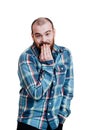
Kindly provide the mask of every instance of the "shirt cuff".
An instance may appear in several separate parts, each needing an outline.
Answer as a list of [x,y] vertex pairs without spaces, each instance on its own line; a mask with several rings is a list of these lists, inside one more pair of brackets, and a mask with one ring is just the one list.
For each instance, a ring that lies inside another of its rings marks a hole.
[[65,122],[66,118],[60,115],[58,115],[59,119],[59,123],[62,124]]
[[52,60],[48,60],[50,61],[43,61],[40,63],[45,64],[49,65],[54,63],[54,61]]

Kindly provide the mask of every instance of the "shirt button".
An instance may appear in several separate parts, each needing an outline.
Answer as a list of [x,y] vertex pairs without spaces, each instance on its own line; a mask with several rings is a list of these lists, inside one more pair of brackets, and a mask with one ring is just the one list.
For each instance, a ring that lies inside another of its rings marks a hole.
[[54,79],[53,83],[55,86],[56,81]]
[[63,70],[63,67],[61,67],[61,70]]
[[53,82],[55,83],[55,79]]
[[48,117],[50,114],[51,113],[48,113]]
[[48,103],[51,105],[51,102]]

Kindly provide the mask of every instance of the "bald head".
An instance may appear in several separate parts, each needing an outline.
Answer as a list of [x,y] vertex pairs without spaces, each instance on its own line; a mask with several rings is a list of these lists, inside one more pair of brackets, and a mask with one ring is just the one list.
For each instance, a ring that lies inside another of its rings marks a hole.
[[33,35],[33,25],[41,26],[47,22],[49,22],[51,25],[53,30],[54,28],[53,22],[48,18],[42,17],[35,19],[32,24],[31,27],[31,31]]

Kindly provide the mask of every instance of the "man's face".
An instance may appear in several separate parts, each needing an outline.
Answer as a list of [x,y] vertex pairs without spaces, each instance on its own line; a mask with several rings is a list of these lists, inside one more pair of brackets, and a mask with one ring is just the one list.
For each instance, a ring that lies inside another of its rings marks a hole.
[[33,27],[33,32],[32,36],[33,40],[38,48],[40,49],[41,47],[41,45],[45,44],[49,44],[52,51],[54,43],[55,31],[52,27],[51,23],[47,21],[47,22],[42,25],[40,25],[34,24]]

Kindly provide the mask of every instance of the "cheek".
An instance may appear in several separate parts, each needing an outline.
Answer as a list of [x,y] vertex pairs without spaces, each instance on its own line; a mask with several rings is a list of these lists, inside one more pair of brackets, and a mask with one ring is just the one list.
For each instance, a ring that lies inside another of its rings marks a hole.
[[54,40],[54,35],[51,35],[49,38],[51,42]]
[[51,37],[50,42],[51,42],[51,46],[54,42],[54,37]]
[[36,40],[34,40],[34,41],[36,45],[36,46],[40,48],[40,45],[39,47],[40,43],[40,42]]
[[34,39],[34,41],[38,44],[42,41],[39,39]]
[[38,47],[39,47],[39,43],[35,42],[37,46]]

